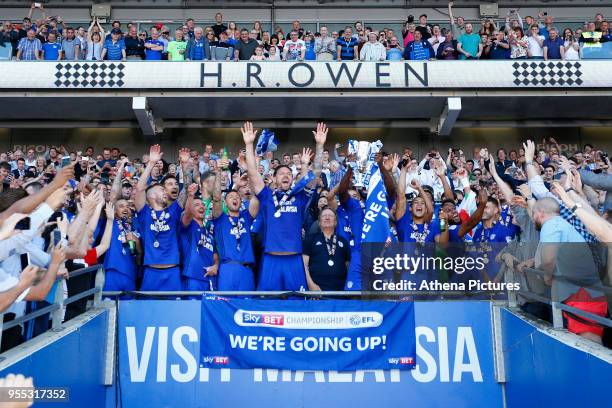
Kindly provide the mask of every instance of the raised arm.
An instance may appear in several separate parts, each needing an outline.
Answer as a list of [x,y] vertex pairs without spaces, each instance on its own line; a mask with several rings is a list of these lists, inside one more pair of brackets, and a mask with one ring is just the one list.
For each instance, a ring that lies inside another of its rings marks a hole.
[[260,207],[260,203],[256,196],[252,196],[250,200],[249,201],[249,207],[248,209],[250,214],[252,218],[255,218],[258,214],[259,209]]
[[149,160],[136,186],[136,192],[134,198],[135,206],[137,211],[140,211],[144,206],[146,202],[146,190],[149,177],[153,168],[156,164],[163,156],[160,145],[156,144],[156,145],[151,146],[149,154]]
[[312,150],[309,148],[304,148],[302,149],[302,153],[300,156],[300,161],[301,165],[300,170],[300,179],[306,176],[307,176],[309,170],[310,160],[312,156]]
[[93,215],[96,207],[99,202],[103,200],[102,193],[98,190],[94,190],[85,198],[81,194],[81,205],[80,210],[75,219],[70,224],[67,231],[70,246],[76,245],[81,242],[82,238],[87,235],[86,230],[88,222]]
[[66,252],[64,247],[57,245],[52,251],[51,261],[48,268],[41,281],[36,285],[32,287],[26,299],[32,301],[44,301],[56,280],[58,275],[58,271],[66,259]]
[[74,163],[61,169],[56,176],[53,181],[37,193],[23,198],[17,201],[6,210],[0,213],[0,223],[3,223],[12,213],[18,213],[29,214],[57,190],[62,189],[68,180],[74,178]]
[[479,191],[477,200],[478,204],[476,211],[470,217],[467,222],[461,224],[460,228],[458,232],[459,237],[463,237],[477,225],[481,221],[486,205],[488,199],[488,195],[486,189],[483,189]]
[[254,130],[251,122],[245,122],[241,130],[246,149],[246,153],[245,153],[247,165],[247,172],[251,189],[255,194],[259,194],[265,186],[262,176],[259,174],[255,155],[254,144],[257,132]]
[[492,159],[489,163],[489,171],[494,179],[505,198],[506,202],[510,203],[514,195],[512,190],[505,181],[503,181],[497,172],[495,164]]
[[92,215],[87,221],[87,227],[88,231],[92,233],[96,230],[100,217],[102,210],[105,204],[104,198],[102,192],[97,202]]
[[215,182],[213,191],[209,192],[212,199],[212,208],[213,218],[217,218],[222,214],[223,210],[222,195],[221,178],[218,173],[215,177]]
[[443,186],[444,192],[444,197],[447,199],[454,200],[454,196],[446,175],[446,170],[442,164],[442,162],[438,160],[435,161],[434,171],[441,181]]
[[[595,235],[600,242],[608,243],[612,242],[612,224],[596,214],[587,210],[584,206],[574,209],[574,214],[578,217],[592,234]],[[566,206],[571,209],[577,204],[558,182],[554,181],[552,189],[556,192],[559,197]]]
[[186,187],[194,183],[193,177],[193,173],[188,171],[187,167],[190,156],[190,150],[187,148],[181,148],[179,151],[179,160],[181,168],[181,173],[183,177],[183,187],[180,192],[177,200],[180,206],[184,209],[187,196]]
[[327,139],[328,129],[325,123],[322,122],[317,124],[317,129],[313,133],[315,140],[316,145],[315,150],[314,166],[314,170],[315,178],[319,177],[321,173],[322,167],[322,157],[324,149],[324,145]]
[[113,202],[106,203],[105,211],[106,219],[106,223],[103,235],[100,244],[96,248],[96,252],[97,258],[101,256],[109,249],[112,236],[112,232],[114,219],[115,210]]
[[119,166],[114,180],[111,188],[110,197],[110,202],[114,203],[118,200],[121,195],[122,186],[122,182],[124,171],[125,166],[128,159],[124,159],[119,162]]
[[391,172],[394,168],[398,166],[400,160],[400,156],[398,154],[394,154],[385,161],[380,157],[378,162],[381,173],[383,180],[388,196],[396,195],[397,188]]
[[349,166],[346,171],[343,177],[337,186],[337,191],[341,204],[345,204],[350,198],[348,191],[353,174],[353,169]]
[[398,185],[396,192],[396,198],[397,198],[396,202],[395,219],[398,220],[404,216],[406,209],[406,201],[405,192],[406,180],[407,166],[402,166],[400,171],[400,175]]
[[187,192],[187,198],[181,220],[184,226],[188,226],[191,222],[193,218],[192,210],[193,204],[198,187],[195,183],[188,186]]

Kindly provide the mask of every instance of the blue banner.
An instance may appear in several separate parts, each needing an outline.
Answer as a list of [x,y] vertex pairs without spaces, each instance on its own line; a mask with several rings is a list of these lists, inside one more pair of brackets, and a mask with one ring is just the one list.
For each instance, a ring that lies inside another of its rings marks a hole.
[[206,367],[219,368],[273,368],[297,370],[336,370],[341,371],[375,369],[411,369],[415,367],[416,353],[414,306],[412,302],[387,302],[383,301],[361,302],[338,300],[310,301],[306,300],[248,300],[205,297],[202,302],[200,364]]
[[387,194],[380,170],[376,164],[372,165],[368,187],[368,191],[366,203],[365,213],[361,236],[362,242],[377,242],[381,243],[385,242],[390,238],[389,213],[387,202]]

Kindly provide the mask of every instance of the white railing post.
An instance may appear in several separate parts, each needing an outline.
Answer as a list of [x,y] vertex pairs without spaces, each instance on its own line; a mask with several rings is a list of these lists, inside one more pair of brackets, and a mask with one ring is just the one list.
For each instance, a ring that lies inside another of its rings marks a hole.
[[104,269],[102,265],[100,265],[96,273],[95,280],[95,287],[98,291],[94,294],[93,305],[94,307],[98,307],[101,305],[102,297],[102,292],[104,287],[105,281],[105,274]]
[[58,305],[58,308],[51,313],[52,325],[51,330],[57,331],[61,325],[63,320],[64,299],[63,286],[63,279],[56,280],[56,283],[54,300],[53,304]]
[[553,328],[557,330],[561,330],[564,328],[562,311],[559,307],[559,302],[555,301],[552,301],[551,304],[552,308],[552,312]]

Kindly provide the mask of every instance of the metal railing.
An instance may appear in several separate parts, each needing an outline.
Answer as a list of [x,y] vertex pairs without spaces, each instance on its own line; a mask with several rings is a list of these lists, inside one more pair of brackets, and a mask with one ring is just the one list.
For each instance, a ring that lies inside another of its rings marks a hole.
[[51,331],[58,331],[62,329],[64,310],[66,306],[89,296],[93,295],[93,301],[88,308],[100,306],[102,299],[102,292],[104,284],[104,271],[102,265],[96,265],[84,268],[73,271],[69,273],[69,279],[88,274],[95,273],[95,282],[94,287],[64,299],[64,292],[62,288],[63,279],[56,280],[56,286],[54,295],[53,303],[47,306],[32,312],[23,315],[8,322],[4,322],[4,313],[0,314],[0,342],[1,340],[3,331],[23,324],[27,322],[49,313],[51,320]]
[[[546,297],[535,293],[523,290],[517,291],[508,291],[508,302],[510,307],[517,307],[518,303],[518,295],[528,299],[543,303],[551,306],[552,310],[552,327],[557,330],[564,330],[563,311],[571,313],[585,319],[589,319],[598,324],[608,327],[612,327],[612,319],[599,316],[594,314]],[[545,275],[544,271],[532,268],[525,268],[524,272],[536,275],[541,277]],[[612,295],[612,288],[601,285],[593,289],[603,292],[608,296]],[[510,268],[508,272],[509,281],[515,282],[514,275],[514,269]],[[571,283],[570,280],[557,277],[554,279],[562,279]]]

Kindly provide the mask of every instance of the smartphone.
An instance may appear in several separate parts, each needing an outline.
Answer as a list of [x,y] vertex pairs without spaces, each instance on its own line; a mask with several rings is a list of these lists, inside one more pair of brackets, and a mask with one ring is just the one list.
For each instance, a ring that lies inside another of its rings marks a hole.
[[59,229],[55,229],[54,231],[53,229],[53,241],[54,245],[56,245],[60,243],[62,239],[62,235],[60,230]]
[[21,267],[22,271],[23,270],[30,264],[30,260],[29,253],[24,253],[20,255]]
[[35,8],[39,8],[41,7],[41,3],[37,2],[35,2],[34,5]]
[[15,226],[15,230],[28,230],[32,227],[30,227],[31,223],[30,217],[26,217],[18,222]]

